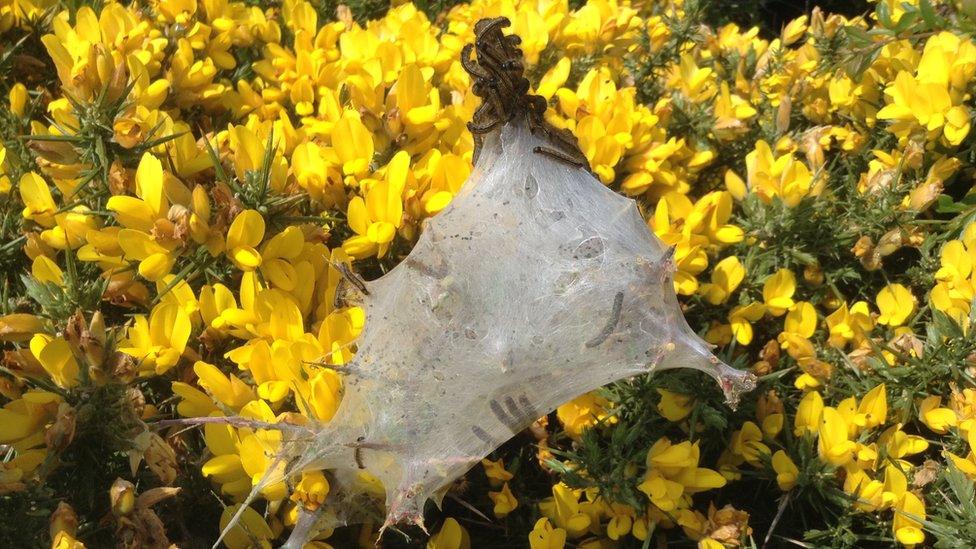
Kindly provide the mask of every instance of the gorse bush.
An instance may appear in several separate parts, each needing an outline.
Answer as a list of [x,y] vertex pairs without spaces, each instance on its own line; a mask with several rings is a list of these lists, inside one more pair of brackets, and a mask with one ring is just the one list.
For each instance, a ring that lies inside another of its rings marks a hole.
[[[550,101],[549,122],[573,132],[599,180],[640,204],[650,231],[675,248],[676,286],[686,317],[728,363],[753,370],[761,385],[733,412],[706,376],[683,370],[616,383],[564,404],[488,457],[449,490],[443,506],[426,510],[431,538],[415,527],[384,534],[384,544],[459,547],[757,547],[976,546],[976,336],[976,192],[976,139],[971,131],[976,83],[976,3],[970,1],[882,0],[861,16],[832,15],[817,9],[768,34],[726,23],[720,5],[694,1],[495,1],[410,3],[192,0],[64,2],[0,0],[0,392],[0,545],[6,547],[209,546],[271,463],[282,434],[259,423],[329,421],[342,398],[343,365],[353,356],[365,314],[335,296],[344,264],[369,279],[388,271],[405,256],[428,220],[448,204],[471,172],[472,137],[465,126],[479,104],[458,58],[480,17],[507,15],[520,37],[535,92]],[[266,487],[225,540],[228,547],[269,547],[286,538],[300,508],[328,506],[328,470]],[[371,545],[380,524],[367,522],[321,533],[314,547]],[[206,416],[245,418],[191,430],[172,419]]]

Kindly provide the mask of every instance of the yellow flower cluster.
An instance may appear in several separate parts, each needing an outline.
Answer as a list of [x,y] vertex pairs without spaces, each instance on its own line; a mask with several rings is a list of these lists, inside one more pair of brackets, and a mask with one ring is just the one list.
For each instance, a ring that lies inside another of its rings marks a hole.
[[[888,418],[888,404],[885,384],[881,384],[868,391],[860,401],[854,396],[846,398],[835,407],[825,405],[822,396],[816,391],[810,391],[800,400],[795,416],[793,436],[807,439],[816,438],[817,458],[824,465],[840,468],[843,475],[843,490],[853,498],[855,511],[874,513],[889,509],[894,512],[893,533],[897,540],[906,545],[918,544],[924,540],[921,523],[925,518],[925,506],[919,496],[908,490],[907,473],[916,466],[905,459],[923,452],[928,448],[928,442],[922,437],[906,433],[899,422],[878,433],[876,429],[886,425]],[[789,491],[795,488],[802,473],[779,437],[783,427],[782,402],[772,393],[763,397],[757,412],[765,413],[761,428],[752,422],[747,422],[733,434],[732,443],[722,459],[728,475],[734,479],[740,476],[738,466],[745,463],[758,468],[771,467],[780,490]],[[782,447],[774,452],[770,445]]]
[[973,301],[976,296],[976,223],[972,223],[964,230],[960,239],[947,241],[940,251],[940,267],[935,274],[936,284],[932,290],[931,297],[933,306],[951,317],[966,330],[971,328],[970,315]]
[[[154,502],[191,495],[171,488],[197,468],[226,504],[221,515],[194,535],[217,535],[272,464],[287,425],[330,421],[342,399],[343,367],[352,357],[366,318],[341,282],[351,269],[370,279],[392,268],[414,244],[426,221],[448,205],[472,171],[473,139],[466,125],[480,103],[459,60],[479,18],[505,15],[520,38],[534,92],[549,101],[548,122],[572,132],[599,181],[639,202],[650,231],[674,251],[676,293],[691,324],[732,363],[751,366],[764,385],[733,414],[691,379],[669,374],[580,396],[528,429],[536,444],[501,451],[468,476],[479,489],[451,493],[475,503],[449,509],[427,547],[449,549],[477,546],[481,519],[466,521],[467,509],[522,528],[509,542],[538,548],[609,547],[620,540],[683,535],[706,549],[752,545],[749,516],[777,497],[801,506],[799,494],[841,492],[847,507],[822,512],[875,517],[845,535],[917,545],[952,530],[952,516],[922,488],[933,481],[930,462],[976,481],[976,345],[972,337],[976,292],[976,195],[973,191],[976,57],[976,13],[964,2],[878,0],[871,15],[850,18],[814,11],[774,31],[709,21],[696,1],[591,0],[573,9],[566,0],[472,0],[432,14],[401,0],[370,20],[352,8],[321,1],[153,0],[145,3],[0,0],[0,277],[0,499],[0,504],[37,497],[47,480],[86,454],[76,447],[106,433],[106,456],[126,456],[101,496],[67,501],[51,513],[50,532],[27,541],[74,549],[108,512],[118,535],[147,544],[176,534]],[[293,482],[268,485],[224,540],[229,547],[271,546],[296,522],[298,509],[329,508],[330,473],[310,470]],[[721,488],[759,478],[773,494],[755,501]],[[144,462],[158,487],[137,490],[135,475]],[[208,418],[201,432],[185,430],[178,418]],[[704,498],[716,493],[732,503],[719,508]],[[374,479],[363,471],[363,486],[382,495]],[[359,538],[375,537],[374,525],[366,524]],[[311,545],[326,548],[327,530]]]

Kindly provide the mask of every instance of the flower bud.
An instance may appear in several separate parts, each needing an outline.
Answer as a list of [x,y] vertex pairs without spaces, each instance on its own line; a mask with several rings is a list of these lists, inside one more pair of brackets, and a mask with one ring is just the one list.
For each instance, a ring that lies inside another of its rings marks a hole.
[[817,287],[823,284],[825,279],[823,271],[819,264],[806,265],[803,272],[803,277],[806,282],[812,286]]
[[76,534],[79,522],[77,515],[73,509],[68,503],[61,501],[56,509],[51,515],[49,531],[52,539],[58,536],[59,533],[65,532],[72,536]]
[[121,478],[117,478],[110,488],[109,493],[112,511],[117,516],[124,516],[130,514],[134,508],[136,500],[135,487],[132,483]]
[[9,93],[10,111],[19,117],[25,117],[25,108],[28,96],[26,87],[20,83],[16,83],[11,89]]

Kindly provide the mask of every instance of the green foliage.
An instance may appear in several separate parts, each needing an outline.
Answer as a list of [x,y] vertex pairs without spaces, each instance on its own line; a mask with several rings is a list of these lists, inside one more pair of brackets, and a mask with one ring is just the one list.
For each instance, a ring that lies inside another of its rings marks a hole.
[[973,482],[964,475],[950,460],[946,468],[942,470],[940,478],[931,491],[937,504],[934,508],[933,514],[925,523],[926,528],[934,532],[937,538],[933,546],[938,549],[967,549],[976,545],[976,489]]
[[22,276],[21,280],[26,290],[25,295],[30,297],[39,307],[38,313],[59,324],[64,323],[76,310],[89,311],[97,310],[108,283],[108,279],[98,276],[98,267],[90,263],[79,263],[72,252],[65,255],[68,268],[64,275],[65,282],[62,287],[52,282],[42,282],[28,276]]

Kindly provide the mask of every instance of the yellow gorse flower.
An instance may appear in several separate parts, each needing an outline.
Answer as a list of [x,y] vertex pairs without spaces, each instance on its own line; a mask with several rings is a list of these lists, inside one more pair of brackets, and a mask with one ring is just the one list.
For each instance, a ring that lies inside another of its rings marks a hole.
[[792,271],[787,269],[780,269],[764,282],[763,291],[763,298],[768,311],[774,316],[781,316],[794,305],[793,296],[796,289],[796,278]]
[[176,364],[186,347],[192,328],[190,318],[184,310],[175,304],[165,303],[155,307],[148,318],[144,315],[136,316],[133,324],[127,331],[127,338],[120,350],[136,359],[142,372],[160,374],[167,371]]
[[720,304],[726,301],[742,282],[746,273],[744,268],[737,257],[733,256],[724,259],[715,265],[714,269],[711,276],[711,282],[704,284],[700,287],[700,291],[708,302],[714,305]]
[[569,537],[574,539],[587,531],[591,524],[592,520],[590,516],[584,512],[586,504],[579,501],[582,494],[580,490],[573,490],[561,482],[552,487],[552,497],[540,503],[539,508],[543,515],[556,526],[559,530],[563,531],[562,537],[555,533],[554,539]]
[[819,195],[823,185],[822,181],[816,180],[814,175],[804,163],[796,160],[791,152],[777,156],[766,141],[758,141],[754,151],[746,155],[747,177],[745,184],[738,176],[731,172],[726,175],[726,182],[734,196],[742,198],[749,192],[754,193],[767,203],[776,198],[791,207],[797,206],[804,197]]
[[880,313],[878,319],[878,323],[895,327],[899,326],[905,323],[915,310],[915,299],[910,290],[900,284],[891,284],[879,292],[876,299]]
[[657,441],[648,452],[646,461],[648,469],[643,481],[637,488],[644,492],[655,506],[662,511],[669,512],[682,508],[687,508],[690,502],[690,494],[724,486],[727,481],[716,471],[698,466],[700,454],[697,443],[685,442],[673,445],[668,439],[662,438]]
[[839,466],[847,464],[852,458],[855,445],[849,438],[849,429],[848,422],[837,409],[830,407],[823,407],[821,425],[818,430],[818,449],[820,457],[831,464]]
[[505,469],[502,460],[493,461],[486,458],[481,460],[485,473],[493,487],[499,487],[504,483],[512,479],[514,475]]
[[935,276],[937,282],[931,293],[931,300],[934,307],[948,315],[964,327],[968,327],[968,317],[976,292],[976,223],[971,223],[963,231],[960,240],[951,240],[944,244],[940,253],[940,267]]
[[777,483],[781,490],[785,491],[789,491],[796,483],[799,471],[792,459],[784,451],[780,450],[772,455],[772,465],[776,473],[776,477]]
[[427,544],[427,549],[469,549],[471,545],[469,533],[453,518],[448,518],[437,533],[431,537]]
[[609,412],[610,405],[609,401],[595,392],[591,392],[580,396],[556,408],[557,416],[563,425],[567,434],[575,439],[579,439],[583,431],[595,425],[599,422],[604,421],[611,423],[615,422],[615,418]]
[[507,481],[499,492],[495,492],[491,491],[487,494],[494,504],[493,510],[496,517],[503,518],[518,507],[518,501],[512,492]]
[[387,167],[386,178],[380,181],[364,181],[360,183],[368,188],[364,198],[356,197],[349,203],[348,214],[350,227],[357,235],[343,243],[343,249],[352,257],[361,258],[373,255],[380,257],[385,256],[402,222],[404,213],[402,198],[403,190],[407,182],[407,164],[409,157],[404,153],[398,153]]
[[244,271],[253,270],[262,265],[262,257],[256,248],[264,238],[265,228],[264,218],[256,210],[245,210],[237,215],[229,227],[226,242],[227,254],[237,267]]
[[549,519],[544,517],[539,519],[536,523],[533,529],[529,534],[529,544],[531,549],[562,549],[565,545],[567,537],[566,529],[553,527]]
[[691,413],[693,408],[693,397],[676,393],[662,389],[656,389],[660,396],[660,400],[657,407],[662,416],[673,422],[681,421]]

